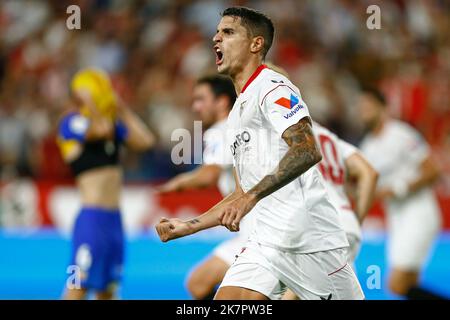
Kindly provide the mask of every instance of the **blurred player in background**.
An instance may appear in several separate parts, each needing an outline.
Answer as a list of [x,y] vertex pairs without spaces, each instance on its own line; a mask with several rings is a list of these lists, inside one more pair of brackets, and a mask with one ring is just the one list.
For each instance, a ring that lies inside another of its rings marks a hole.
[[439,176],[439,171],[431,156],[427,143],[417,131],[407,124],[389,117],[384,96],[375,88],[365,88],[359,98],[360,115],[365,128],[366,134],[361,144],[361,149],[368,160],[376,169],[380,175],[379,187],[377,191],[377,197],[384,202],[387,213],[387,222],[389,235],[388,242],[388,257],[392,269],[390,274],[389,283],[390,290],[395,293],[411,299],[431,299],[440,297],[428,291],[419,287],[419,276],[427,257],[431,251],[433,243],[441,228],[441,216],[439,207],[433,191],[432,186]]
[[[372,204],[377,184],[378,174],[362,155],[356,147],[346,142],[324,127],[315,122],[313,124],[313,132],[322,154],[322,160],[319,164],[320,170],[326,181],[331,199],[337,207],[342,225],[347,237],[349,243],[348,256],[348,262],[353,265],[360,249],[362,238],[361,225]],[[351,203],[346,192],[346,185],[350,182],[355,185],[354,197],[355,199],[355,210],[352,209]],[[285,294],[284,299],[295,299],[297,298],[290,289]]]
[[149,149],[154,143],[154,136],[134,113],[124,106],[115,94],[107,74],[100,69],[88,68],[78,72],[72,79],[71,88],[77,108],[66,113],[59,123],[58,143],[64,159],[70,166],[76,178],[76,183],[81,195],[82,208],[76,219],[73,231],[71,265],[75,265],[79,268],[81,279],[81,288],[67,288],[64,299],[84,299],[90,289],[95,291],[97,299],[114,299],[116,283],[121,279],[124,255],[124,235],[119,206],[120,194],[123,179],[119,161],[120,145],[125,144],[135,151],[143,151]]
[[205,131],[203,137],[204,148],[202,165],[190,172],[180,174],[159,187],[158,190],[163,193],[217,186],[224,197],[234,190],[234,182],[232,174],[232,159],[229,153],[229,148],[225,147],[226,129],[226,122],[229,113],[236,99],[236,93],[232,81],[227,77],[219,75],[212,75],[200,78],[197,82],[193,90],[193,96],[192,109],[199,117],[202,122],[202,126]]
[[[362,239],[361,228],[362,223],[372,205],[377,184],[378,174],[356,147],[339,138],[338,136],[319,124],[314,122],[313,127],[314,135],[322,153],[322,160],[319,164],[320,170],[326,181],[329,188],[332,200],[337,205],[343,227],[346,233],[350,246],[348,252],[348,261],[353,264],[359,251]],[[355,208],[353,211],[350,199],[346,192],[346,181],[355,185],[353,194],[355,202]]]
[[[234,189],[234,180],[232,170],[232,157],[226,142],[226,122],[229,113],[236,99],[236,94],[234,86],[230,78],[219,75],[213,75],[200,78],[197,82],[193,92],[192,110],[199,115],[205,130],[203,138],[204,143],[203,164],[191,172],[181,174],[170,180],[159,188],[159,192],[168,192],[181,191],[189,189],[218,186],[221,193],[224,197],[231,193]],[[215,288],[222,280],[226,272],[245,243],[246,239],[243,225],[237,236],[219,245],[208,258],[193,270],[187,281],[187,288],[194,299],[213,299]]]
[[[313,120],[313,130],[316,141],[322,153],[322,159],[319,165],[320,170],[329,188],[331,197],[338,209],[343,227],[346,233],[349,242],[348,261],[353,264],[359,252],[362,238],[361,225],[368,212],[372,205],[378,178],[378,173],[368,162],[364,157],[358,148],[340,138],[329,130]],[[265,64],[271,69],[288,77],[288,73],[282,68],[271,63]],[[352,197],[355,201],[355,212],[352,208],[347,192],[351,192]]]
[[306,104],[302,100],[298,89],[284,76],[268,68],[262,63],[273,41],[274,25],[268,17],[252,9],[232,6],[224,11],[213,40],[218,71],[231,77],[239,95],[228,118],[228,140],[234,159],[235,191],[204,214],[187,222],[176,219],[162,219],[156,228],[162,240],[166,241],[224,224],[230,231],[239,231],[240,220],[249,212],[253,215],[250,239],[227,272],[216,295],[215,299],[280,299],[288,286],[302,299],[363,299],[364,295],[352,268],[347,264],[346,249],[348,242],[340,225],[336,209],[329,199],[323,178],[315,165],[321,160],[321,154],[316,145]]

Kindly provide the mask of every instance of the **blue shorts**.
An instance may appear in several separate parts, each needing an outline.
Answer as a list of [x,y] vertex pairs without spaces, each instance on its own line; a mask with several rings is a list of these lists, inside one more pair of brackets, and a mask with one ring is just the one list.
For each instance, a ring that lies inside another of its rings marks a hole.
[[80,283],[82,288],[103,291],[107,289],[110,284],[120,281],[122,274],[124,255],[124,236],[120,212],[118,209],[107,209],[92,207],[83,207],[76,220],[73,232],[71,265],[78,266],[80,273]]

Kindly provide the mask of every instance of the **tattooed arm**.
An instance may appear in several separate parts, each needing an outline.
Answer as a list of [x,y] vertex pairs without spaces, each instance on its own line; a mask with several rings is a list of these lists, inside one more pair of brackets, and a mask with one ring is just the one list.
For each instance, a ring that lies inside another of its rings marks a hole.
[[260,200],[291,182],[305,172],[314,165],[321,161],[322,157],[314,138],[312,130],[311,121],[309,117],[304,117],[297,123],[291,126],[284,131],[282,137],[289,147],[287,152],[280,161],[276,171],[271,174],[267,175],[256,185],[246,193],[244,193],[237,199],[228,205],[222,212],[220,218],[221,224],[225,226],[232,231],[238,230],[240,221],[256,204]]
[[236,183],[235,191],[226,197],[221,201],[202,215],[187,221],[183,221],[175,218],[173,219],[162,218],[156,228],[161,240],[164,242],[189,235],[200,231],[206,229],[218,226],[220,222],[219,218],[224,206],[236,199],[243,193],[243,191],[240,186],[238,180],[235,170],[234,171],[234,175]]
[[[195,219],[185,222],[178,219],[167,219],[163,218],[158,226],[156,227],[162,241],[166,241],[177,238],[219,225],[220,224],[225,226],[231,231],[239,231],[239,222],[256,204],[261,199],[281,188],[305,172],[314,165],[321,161],[322,157],[319,150],[316,145],[309,118],[303,118],[296,124],[286,129],[282,136],[290,148],[280,161],[278,168],[275,172],[266,176],[255,186],[245,194],[239,186],[236,191],[209,210],[204,214]],[[237,179],[236,172],[235,173],[235,179]]]
[[317,163],[321,161],[322,157],[320,152],[316,144],[312,130],[311,121],[309,117],[305,117],[295,124],[285,130],[282,137],[289,147],[288,151],[280,161],[278,168],[275,172],[266,176],[255,186],[248,192],[254,196],[259,200],[274,192],[292,181]]

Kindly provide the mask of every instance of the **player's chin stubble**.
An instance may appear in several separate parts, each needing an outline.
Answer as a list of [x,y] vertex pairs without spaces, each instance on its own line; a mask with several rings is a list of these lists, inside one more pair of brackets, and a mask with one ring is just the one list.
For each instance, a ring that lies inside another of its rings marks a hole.
[[227,68],[222,64],[221,66],[220,64],[217,68],[218,73],[224,75],[228,75]]

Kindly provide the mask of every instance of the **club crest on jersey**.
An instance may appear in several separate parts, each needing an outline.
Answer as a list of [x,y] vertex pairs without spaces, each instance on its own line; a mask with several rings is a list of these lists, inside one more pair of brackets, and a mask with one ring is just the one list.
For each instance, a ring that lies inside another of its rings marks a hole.
[[290,112],[284,115],[284,119],[288,119],[294,115],[301,109],[303,108],[303,105],[299,104],[300,100],[298,97],[293,94],[291,94],[290,99],[285,98],[283,97],[274,102],[281,106],[290,110],[292,110]]

